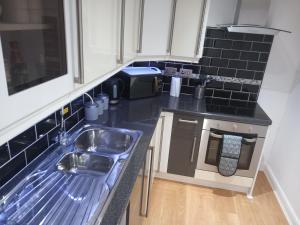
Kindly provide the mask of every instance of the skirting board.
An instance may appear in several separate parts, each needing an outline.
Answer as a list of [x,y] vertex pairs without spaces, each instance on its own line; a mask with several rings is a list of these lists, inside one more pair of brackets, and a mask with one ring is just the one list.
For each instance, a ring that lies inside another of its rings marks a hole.
[[272,187],[274,193],[280,205],[280,206],[284,213],[290,225],[300,225],[300,218],[297,216],[295,211],[292,207],[287,197],[279,183],[277,179],[269,165],[266,163],[265,162],[264,171],[266,176],[268,180]]

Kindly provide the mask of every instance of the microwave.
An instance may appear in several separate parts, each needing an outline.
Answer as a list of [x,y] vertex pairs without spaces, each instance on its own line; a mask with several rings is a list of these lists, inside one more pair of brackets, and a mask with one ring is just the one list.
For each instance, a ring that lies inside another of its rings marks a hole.
[[118,77],[123,81],[123,86],[122,96],[129,99],[137,99],[157,96],[161,94],[163,86],[162,75],[161,71],[157,68],[153,67],[126,67],[120,72]]

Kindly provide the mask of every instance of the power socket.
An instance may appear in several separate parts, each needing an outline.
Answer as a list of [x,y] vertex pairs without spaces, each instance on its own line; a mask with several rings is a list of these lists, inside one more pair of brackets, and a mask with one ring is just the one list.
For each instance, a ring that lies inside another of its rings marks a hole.
[[165,75],[177,75],[177,68],[173,67],[165,67],[164,74]]
[[180,69],[180,76],[187,77],[192,77],[193,71],[190,69]]

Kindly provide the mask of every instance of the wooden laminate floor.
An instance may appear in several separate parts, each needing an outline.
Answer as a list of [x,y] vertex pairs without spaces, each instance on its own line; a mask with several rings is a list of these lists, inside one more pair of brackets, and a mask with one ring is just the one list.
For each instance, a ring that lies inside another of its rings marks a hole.
[[143,225],[284,225],[288,224],[271,188],[271,187],[262,171],[258,176],[254,192],[254,199],[250,200],[243,194],[235,192],[209,188],[173,182],[159,179],[155,179],[153,187],[148,218],[144,219]]

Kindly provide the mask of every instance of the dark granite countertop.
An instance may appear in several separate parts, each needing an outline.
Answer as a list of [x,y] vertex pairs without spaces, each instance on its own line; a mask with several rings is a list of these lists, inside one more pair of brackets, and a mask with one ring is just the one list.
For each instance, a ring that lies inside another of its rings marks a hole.
[[[101,225],[117,225],[127,205],[135,181],[144,159],[158,120],[161,111],[185,113],[202,116],[206,118],[229,121],[254,124],[266,126],[271,125],[272,121],[258,104],[245,107],[224,106],[222,103],[216,104],[210,101],[196,100],[191,96],[183,95],[179,98],[170,97],[167,93],[157,97],[138,100],[121,100],[119,104],[110,108],[110,110],[96,122],[107,126],[138,130],[142,131],[143,135],[134,150],[130,159],[127,164],[123,169],[123,172],[114,188],[112,193],[100,215],[101,220]],[[97,221],[97,225],[100,221]]]

